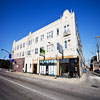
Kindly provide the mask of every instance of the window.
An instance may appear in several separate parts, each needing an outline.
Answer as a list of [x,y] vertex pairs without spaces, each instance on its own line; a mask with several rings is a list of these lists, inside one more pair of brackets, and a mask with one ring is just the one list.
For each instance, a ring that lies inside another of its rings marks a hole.
[[30,63],[30,67],[31,69],[31,65]]
[[54,47],[54,45],[47,45],[47,52],[49,52],[53,51]]
[[27,55],[31,55],[31,50],[29,50],[28,52],[27,50]]
[[65,26],[64,27],[64,32],[70,31],[69,30],[69,25]]
[[16,46],[15,49],[16,51]]
[[65,48],[67,48],[67,41],[65,41]]
[[47,34],[47,39],[52,38],[53,38],[53,31],[49,32]]
[[57,37],[59,34],[59,28],[57,28]]
[[41,41],[44,39],[44,35],[45,34],[41,35]]
[[17,58],[19,54],[17,52]]
[[32,40],[30,40],[29,42],[28,40],[28,45],[31,45],[32,44]]
[[[43,49],[44,49],[44,47],[40,47],[40,50]],[[41,52],[42,51],[40,51],[40,52]]]
[[20,44],[20,48],[22,48],[22,44]]
[[25,47],[25,43],[23,43],[23,47]]
[[35,48],[35,54],[38,54],[38,48]]
[[24,52],[22,52],[22,56],[24,56]]
[[19,48],[19,44],[17,47],[17,51]]
[[21,57],[21,51],[19,54],[19,57]]
[[35,38],[35,43],[39,42],[38,41],[38,37]]
[[40,47],[40,55],[45,55],[45,51],[44,47]]
[[57,43],[57,50],[59,50],[59,43]]
[[66,26],[64,26],[64,32],[66,32]]

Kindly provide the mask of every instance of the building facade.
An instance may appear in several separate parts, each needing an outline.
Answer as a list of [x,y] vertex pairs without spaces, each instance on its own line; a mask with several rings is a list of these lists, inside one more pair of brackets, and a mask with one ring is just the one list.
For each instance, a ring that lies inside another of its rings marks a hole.
[[[79,73],[77,74],[80,76],[81,76],[83,72],[84,64],[82,49],[82,46],[78,29],[74,12],[70,12],[67,10],[65,10],[62,17],[54,22],[34,32],[30,32],[27,36],[18,41],[16,41],[14,40],[12,48],[12,59],[14,59],[14,70],[15,68],[18,72],[18,68],[20,69],[19,71],[28,72],[32,73],[49,75],[64,76],[69,75],[73,77],[73,72]],[[44,56],[41,56],[40,53],[41,48],[45,50],[45,52]]]
[[[98,53],[97,54],[97,62],[100,62],[100,52]],[[99,56],[99,57],[98,58],[98,56]]]

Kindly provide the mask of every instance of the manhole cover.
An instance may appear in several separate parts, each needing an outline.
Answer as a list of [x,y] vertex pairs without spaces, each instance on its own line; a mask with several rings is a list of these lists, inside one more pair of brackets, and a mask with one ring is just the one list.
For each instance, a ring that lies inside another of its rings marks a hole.
[[95,85],[91,85],[91,87],[97,88],[99,87]]

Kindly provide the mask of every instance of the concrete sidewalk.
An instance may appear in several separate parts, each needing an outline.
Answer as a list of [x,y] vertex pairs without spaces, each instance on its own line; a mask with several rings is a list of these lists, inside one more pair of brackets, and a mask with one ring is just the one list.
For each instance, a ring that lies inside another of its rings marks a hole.
[[[86,74],[82,74],[84,75],[80,78],[69,78],[57,77],[56,80],[54,76],[51,76],[41,75],[28,73],[18,72],[10,72],[10,73],[23,76],[32,77],[42,79],[49,80],[62,82],[71,83],[79,84],[84,81],[86,80]],[[7,70],[7,72],[8,72],[8,71]]]
[[11,72],[5,69],[0,69],[1,70],[6,71],[4,72],[11,73],[17,75],[25,76],[29,77],[33,78],[32,77],[41,79],[48,80],[57,81],[67,83],[72,83],[79,84],[85,81],[87,77],[86,75],[87,73],[82,75],[82,77],[80,78],[69,78],[57,77],[56,80],[54,76],[41,75],[28,73],[18,72]]

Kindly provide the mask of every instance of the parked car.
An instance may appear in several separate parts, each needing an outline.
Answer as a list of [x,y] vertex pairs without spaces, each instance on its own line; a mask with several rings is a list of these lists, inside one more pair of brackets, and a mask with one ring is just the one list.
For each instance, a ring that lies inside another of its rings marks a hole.
[[100,74],[100,70],[98,69],[96,70],[94,70],[94,72]]

